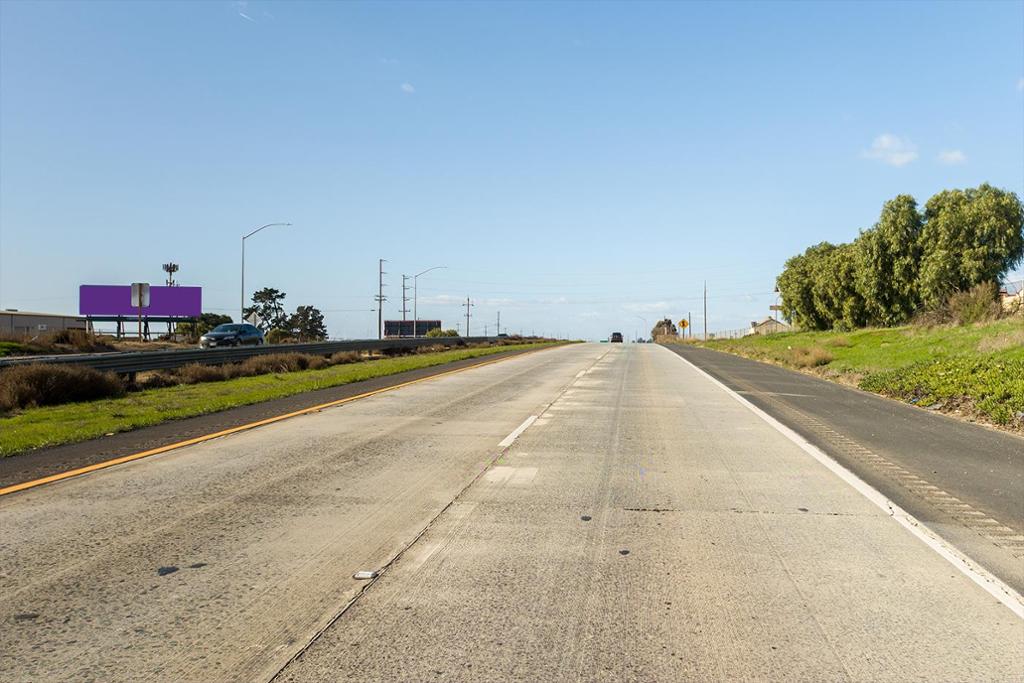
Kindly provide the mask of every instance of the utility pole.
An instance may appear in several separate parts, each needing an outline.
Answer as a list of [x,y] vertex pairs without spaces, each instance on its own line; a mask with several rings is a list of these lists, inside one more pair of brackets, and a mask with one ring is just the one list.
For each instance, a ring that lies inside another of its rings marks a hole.
[[401,337],[404,330],[404,323],[407,319],[407,314],[409,311],[407,307],[409,300],[407,296],[407,281],[410,277],[404,274],[402,276],[402,307],[401,311],[403,324],[399,336]]
[[383,275],[386,274],[383,270],[383,263],[387,261],[384,259],[379,259],[379,283],[378,294],[375,298],[377,303],[378,317],[378,339],[383,339],[383,320],[382,316],[383,310],[383,304],[387,299],[383,294]]
[[468,337],[470,336],[470,319],[471,315],[470,308],[475,306],[475,304],[471,303],[470,299],[467,295],[466,301],[463,305],[465,306],[466,310],[466,332],[465,336]]
[[688,312],[688,330],[689,336],[692,340],[693,327],[692,329],[692,312]]
[[707,285],[705,279],[704,284],[704,293],[703,297],[704,321],[703,325],[704,331],[703,336],[703,340],[707,342]]
[[500,311],[498,311],[497,314],[497,318],[496,335],[500,335],[501,334],[500,321]]

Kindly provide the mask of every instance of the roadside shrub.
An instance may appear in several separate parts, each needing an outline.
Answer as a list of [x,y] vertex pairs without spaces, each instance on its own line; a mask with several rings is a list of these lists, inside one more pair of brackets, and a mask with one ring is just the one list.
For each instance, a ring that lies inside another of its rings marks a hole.
[[330,364],[334,365],[341,364],[346,364],[358,362],[362,359],[360,352],[355,351],[341,351],[333,354],[330,358]]
[[329,359],[322,356],[309,356],[309,361],[306,369],[311,370],[319,370],[328,367],[332,364]]
[[826,341],[826,345],[837,348],[847,348],[852,346],[852,344],[848,338],[843,336],[839,336],[830,339]]
[[434,353],[448,350],[448,347],[440,344],[434,344],[429,346],[419,347],[416,349],[416,353]]
[[238,366],[240,375],[257,375],[277,373],[292,372],[309,369],[319,369],[327,366],[328,362],[322,357],[296,353],[277,353],[261,355],[249,358]]
[[972,324],[997,319],[1003,311],[999,301],[998,288],[995,283],[988,282],[976,285],[967,291],[955,293],[949,297],[946,306],[952,321],[960,325]]
[[452,329],[435,328],[430,330],[423,336],[431,338],[442,337],[459,337],[458,330]]
[[1004,313],[998,296],[998,288],[994,283],[988,282],[976,285],[969,290],[952,294],[943,305],[918,313],[913,320],[914,325],[928,327],[943,325],[966,325],[998,319]]
[[826,365],[834,360],[834,356],[828,351],[819,347],[806,348],[802,347],[798,347],[790,350],[790,360],[793,365],[800,368],[817,367]]
[[125,392],[125,385],[115,374],[101,372],[90,368],[66,366],[54,364],[31,364],[11,367],[0,373],[0,410],[7,412],[15,409],[75,402],[122,396]]
[[136,386],[139,390],[143,390],[163,388],[174,386],[180,383],[179,378],[172,373],[160,371],[148,374],[136,380]]
[[265,336],[265,341],[269,344],[279,344],[294,341],[290,332],[287,330],[276,328],[268,331]]
[[113,346],[81,329],[66,329],[57,331],[48,338],[45,343],[49,346],[56,345],[65,345],[73,347],[74,350],[81,352],[104,351],[114,350]]
[[195,384],[208,382],[222,381],[229,378],[225,367],[219,366],[203,365],[194,363],[185,365],[177,369],[175,373],[181,384]]

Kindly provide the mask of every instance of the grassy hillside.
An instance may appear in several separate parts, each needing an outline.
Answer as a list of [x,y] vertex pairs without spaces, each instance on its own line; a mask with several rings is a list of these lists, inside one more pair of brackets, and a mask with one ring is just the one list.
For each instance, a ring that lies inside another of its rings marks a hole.
[[1024,318],[1015,318],[968,326],[908,327],[860,330],[852,332],[805,332],[709,341],[703,346],[793,368],[813,371],[823,376],[925,407],[983,419],[1019,430],[1024,430]]

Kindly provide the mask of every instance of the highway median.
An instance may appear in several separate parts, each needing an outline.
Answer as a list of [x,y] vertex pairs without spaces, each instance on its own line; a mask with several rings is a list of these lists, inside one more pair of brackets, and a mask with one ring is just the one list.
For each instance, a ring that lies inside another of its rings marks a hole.
[[504,353],[525,351],[553,346],[559,342],[538,342],[534,343],[469,348],[337,364],[329,367],[265,374],[147,389],[112,398],[22,409],[0,418],[0,458],[40,448],[72,443],[178,420],[391,375]]

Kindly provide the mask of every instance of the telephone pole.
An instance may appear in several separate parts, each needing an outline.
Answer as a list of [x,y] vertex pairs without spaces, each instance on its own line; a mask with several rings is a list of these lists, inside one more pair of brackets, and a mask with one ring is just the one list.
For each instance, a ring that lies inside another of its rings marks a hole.
[[466,332],[465,336],[468,337],[470,336],[470,321],[471,315],[470,308],[475,306],[475,304],[471,303],[470,299],[467,295],[466,301],[463,305],[465,306],[466,310]]
[[374,298],[377,303],[378,319],[378,339],[383,339],[383,320],[382,316],[383,308],[383,304],[387,299],[383,294],[383,275],[386,274],[383,270],[383,263],[387,261],[384,259],[379,259],[379,282],[378,295]]
[[703,304],[704,316],[704,321],[703,326],[704,330],[703,335],[703,340],[707,342],[707,285],[705,279],[704,284]]
[[407,306],[409,299],[407,296],[407,281],[410,277],[404,274],[402,276],[402,309],[401,309],[403,325],[399,336],[403,336],[404,327],[404,323],[407,319],[407,314],[409,311]]
[[500,335],[501,334],[500,321],[500,311],[498,311],[497,314],[497,318],[496,335]]

